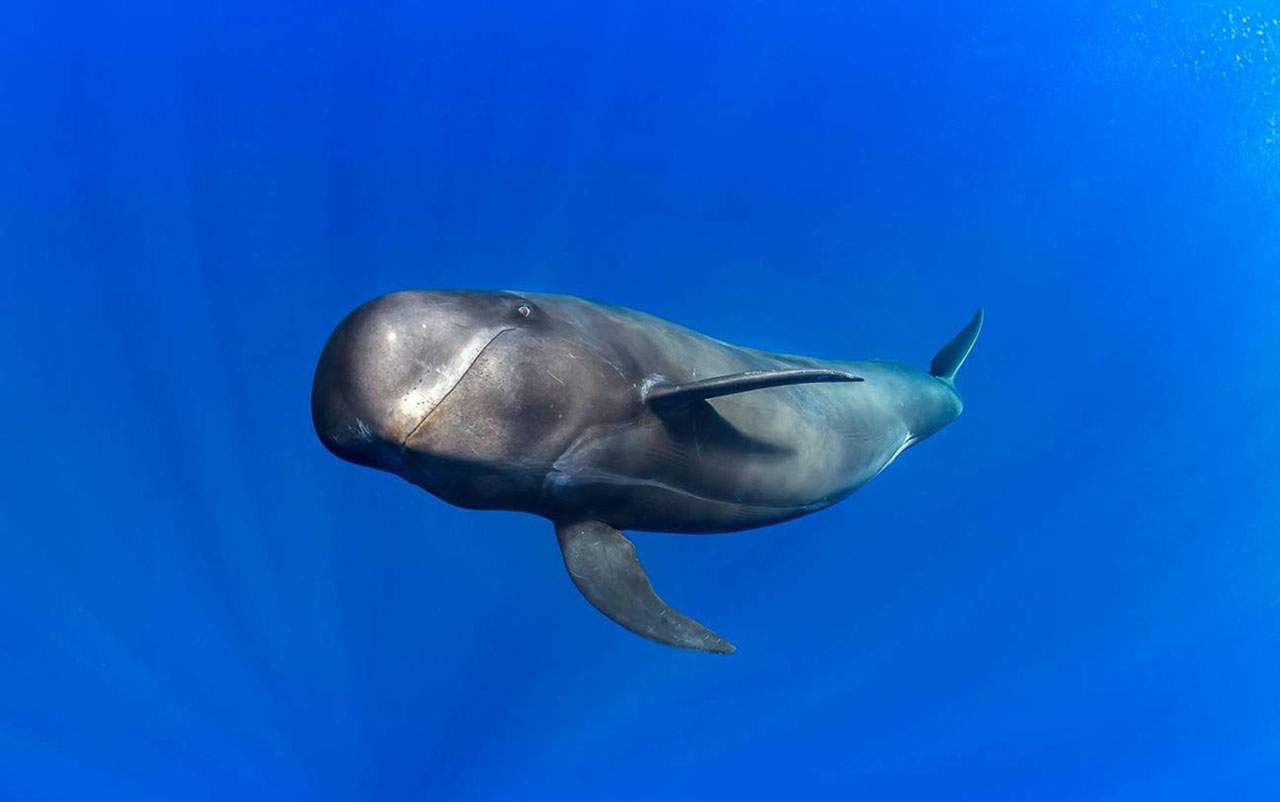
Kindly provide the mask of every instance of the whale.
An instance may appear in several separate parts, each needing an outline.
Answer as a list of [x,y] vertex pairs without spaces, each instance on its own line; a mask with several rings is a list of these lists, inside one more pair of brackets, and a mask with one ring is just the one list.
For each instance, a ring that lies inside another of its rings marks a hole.
[[510,291],[412,290],[382,295],[359,306],[335,327],[321,351],[311,390],[313,426],[324,447],[343,460],[397,475],[448,503],[467,509],[516,511],[541,516],[552,523],[570,579],[587,600],[614,623],[661,644],[710,653],[731,654],[736,647],[704,625],[673,608],[657,594],[625,530],[691,534],[735,532],[777,524],[830,507],[866,484],[903,453],[957,419],[964,408],[954,381],[983,327],[982,309],[934,357],[927,371],[888,361],[839,361],[784,354],[733,345],[643,312],[564,295]]

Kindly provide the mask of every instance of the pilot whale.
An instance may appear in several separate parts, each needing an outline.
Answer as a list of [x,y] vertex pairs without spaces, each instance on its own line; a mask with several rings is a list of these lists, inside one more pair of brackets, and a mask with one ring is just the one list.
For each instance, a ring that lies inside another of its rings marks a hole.
[[495,291],[403,291],[379,297],[355,309],[333,330],[318,360],[312,391],[312,420],[322,444],[343,460],[391,472],[448,502],[465,508],[524,511],[552,521],[570,578],[591,604],[621,626],[660,643],[714,653],[732,653],[735,646],[665,603],[656,593],[623,529],[693,533],[733,532],[783,522],[833,505],[868,482],[906,450],[956,419],[963,409],[953,381],[980,332],[982,310],[935,356],[928,372],[884,361],[832,361],[738,347],[641,312],[562,295]]

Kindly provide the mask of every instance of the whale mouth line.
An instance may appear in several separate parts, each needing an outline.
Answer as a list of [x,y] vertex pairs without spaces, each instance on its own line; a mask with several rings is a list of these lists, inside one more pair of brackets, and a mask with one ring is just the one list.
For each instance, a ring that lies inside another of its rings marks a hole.
[[400,450],[402,454],[407,448],[407,444],[422,428],[430,417],[447,399],[471,371],[475,364],[490,346],[503,334],[513,329],[508,327],[500,329],[479,348],[470,359],[466,366],[448,388],[403,438],[400,443]]

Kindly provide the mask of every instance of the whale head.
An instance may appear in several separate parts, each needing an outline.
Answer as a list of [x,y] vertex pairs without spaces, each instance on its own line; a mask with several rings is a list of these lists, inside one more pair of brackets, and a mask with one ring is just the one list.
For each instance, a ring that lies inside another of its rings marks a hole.
[[315,373],[311,397],[313,424],[322,443],[337,456],[355,463],[397,472],[403,465],[407,443],[466,377],[486,350],[502,335],[522,327],[531,312],[531,304],[513,293],[407,291],[382,296],[357,308],[335,328],[322,352]]
[[312,415],[316,432],[326,448],[346,461],[391,472],[454,504],[465,507],[533,510],[549,467],[612,397],[626,403],[626,394],[588,392],[616,374],[606,369],[592,349],[575,342],[576,326],[538,305],[543,298],[514,292],[408,291],[382,296],[354,310],[332,333],[317,364],[312,393]]

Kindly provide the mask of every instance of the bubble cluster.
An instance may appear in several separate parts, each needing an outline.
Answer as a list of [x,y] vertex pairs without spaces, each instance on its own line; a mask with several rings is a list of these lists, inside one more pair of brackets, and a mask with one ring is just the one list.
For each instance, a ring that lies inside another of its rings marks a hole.
[[1172,102],[1185,101],[1189,107],[1200,108],[1212,124],[1223,126],[1269,183],[1280,186],[1280,12],[1274,3],[1227,6],[1215,3],[1175,4],[1152,2],[1119,18],[1116,31],[1123,54],[1112,62],[1129,77],[1148,80],[1168,94]]

